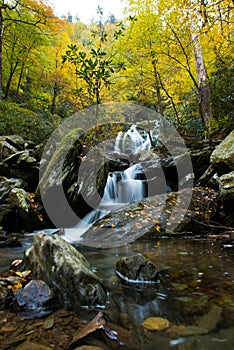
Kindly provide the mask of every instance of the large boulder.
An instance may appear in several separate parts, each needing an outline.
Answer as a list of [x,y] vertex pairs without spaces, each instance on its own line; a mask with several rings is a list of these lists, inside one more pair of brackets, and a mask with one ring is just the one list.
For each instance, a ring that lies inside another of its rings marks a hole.
[[[45,165],[45,169],[36,193],[41,195],[43,202],[50,210],[49,216],[56,225],[62,227],[71,227],[77,224],[78,219],[83,217],[99,204],[104,190],[109,169],[108,162],[104,159],[104,155],[99,148],[94,146],[92,149],[92,154],[89,158],[88,162],[85,162],[86,156],[92,146],[88,144],[87,140],[79,140],[75,130],[73,130],[62,139],[58,148],[48,160],[42,159],[41,163]],[[62,174],[58,171],[58,167],[62,162]],[[64,205],[64,194],[69,205]],[[69,216],[71,208],[76,215]],[[100,167],[100,159],[103,159],[103,166]],[[80,171],[81,163],[84,170]],[[46,158],[46,153],[42,155]],[[63,190],[61,192],[61,186]]]
[[28,269],[32,270],[32,274],[37,278],[43,280],[54,290],[60,301],[65,307],[78,309],[80,307],[101,305],[105,305],[107,298],[107,293],[101,281],[92,271],[90,265],[83,255],[71,245],[60,237],[56,235],[49,235],[43,232],[39,232],[34,237],[33,245],[25,253],[25,262]]
[[82,244],[88,246],[101,248],[119,246],[131,242],[133,242],[142,237],[168,236],[188,232],[192,234],[202,233],[207,234],[209,231],[209,225],[210,221],[217,212],[218,206],[218,192],[214,190],[200,187],[201,188],[185,189],[179,192],[173,192],[144,199],[139,202],[128,205],[108,214],[97,222],[88,230],[82,236]]
[[234,129],[215,149],[212,153],[211,156],[211,162],[216,170],[217,170],[219,176],[228,173],[233,170],[234,170]]

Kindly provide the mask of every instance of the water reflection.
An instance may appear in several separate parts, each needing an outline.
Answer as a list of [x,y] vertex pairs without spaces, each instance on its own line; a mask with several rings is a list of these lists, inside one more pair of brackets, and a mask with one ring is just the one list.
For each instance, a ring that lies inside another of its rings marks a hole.
[[[160,349],[209,349],[230,349],[233,340],[234,320],[234,263],[233,244],[214,240],[178,239],[158,239],[152,242],[146,241],[140,241],[120,247],[111,249],[99,249],[79,247],[80,251],[84,254],[92,266],[94,271],[104,282],[111,291],[115,308],[109,307],[108,312],[110,317],[114,319],[114,311],[118,315],[120,324],[126,328],[119,315],[128,315],[128,326],[133,328],[136,334],[141,340],[141,350],[152,349],[161,344]],[[198,325],[202,316],[207,314],[214,304],[222,308],[222,316],[217,326],[216,330],[207,335],[192,337],[179,337],[172,339],[165,333],[144,331],[141,324],[147,317],[165,317],[174,325]],[[137,253],[143,253],[154,262],[160,272],[161,282],[154,285],[132,285],[120,280],[115,273],[116,262],[123,256],[129,256]],[[0,270],[8,269],[11,261],[17,258],[21,258],[26,247],[30,245],[31,238],[29,236],[23,243],[23,248],[5,248],[0,250]],[[199,339],[199,347],[196,343]],[[144,339],[147,334],[147,341]]]

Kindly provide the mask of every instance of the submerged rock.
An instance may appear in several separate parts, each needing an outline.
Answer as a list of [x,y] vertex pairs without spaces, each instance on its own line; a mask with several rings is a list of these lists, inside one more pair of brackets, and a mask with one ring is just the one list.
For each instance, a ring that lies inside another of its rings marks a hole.
[[56,235],[51,236],[43,232],[40,232],[35,235],[33,245],[25,253],[25,262],[28,269],[32,270],[32,274],[37,278],[43,280],[54,290],[60,301],[65,307],[71,308],[75,308],[100,305],[101,306],[105,305],[107,298],[107,293],[101,281],[92,271],[90,265],[83,255],[78,252],[74,247],[60,237]]
[[139,254],[136,255],[128,257],[122,257],[116,264],[116,272],[119,277],[130,282],[139,283],[144,282],[148,282],[155,283],[158,277],[158,273],[155,265],[150,261],[146,259],[143,255]]
[[30,350],[28,349],[33,350],[51,350],[52,348],[50,347],[35,343],[33,342],[27,341],[23,343],[18,346],[17,346],[16,350]]

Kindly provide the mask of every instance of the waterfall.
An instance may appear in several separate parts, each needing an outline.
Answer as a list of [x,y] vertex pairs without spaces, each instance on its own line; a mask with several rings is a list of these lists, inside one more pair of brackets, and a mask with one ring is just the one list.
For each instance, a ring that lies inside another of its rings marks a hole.
[[[103,196],[98,208],[92,211],[88,214],[73,228],[65,229],[65,238],[69,241],[78,241],[82,238],[82,234],[97,221],[106,215],[114,209],[130,203],[136,202],[144,198],[145,198],[144,182],[141,180],[143,172],[140,164],[134,164],[125,170],[121,171],[112,172],[108,174],[107,180]],[[132,125],[124,134],[121,130],[117,135],[114,146],[114,152],[120,154],[136,154],[143,150],[150,150],[151,144],[149,134],[144,131],[138,131],[136,125]]]
[[114,151],[115,153],[130,154],[136,154],[142,150],[150,150],[151,146],[151,144],[149,134],[144,131],[141,132],[137,130],[137,126],[136,125],[132,125],[129,130],[124,133],[121,130],[118,134],[116,138]]
[[141,167],[137,164],[136,164],[123,171],[119,172],[112,173],[108,175],[106,186],[105,186],[103,198],[100,204],[101,205],[109,201],[110,208],[112,203],[116,203],[123,204],[135,202],[144,198],[144,190],[142,181],[139,179],[137,179],[137,175],[142,173]]

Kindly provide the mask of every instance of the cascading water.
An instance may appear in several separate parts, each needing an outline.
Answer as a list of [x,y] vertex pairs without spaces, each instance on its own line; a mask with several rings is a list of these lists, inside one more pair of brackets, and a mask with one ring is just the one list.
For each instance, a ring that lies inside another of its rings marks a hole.
[[143,130],[143,135],[137,130],[137,126],[136,125],[132,125],[128,131],[124,133],[120,131],[116,139],[114,152],[116,153],[127,154],[137,154],[139,151],[144,150],[150,150],[151,146],[151,144],[149,134],[144,131]]
[[135,202],[144,198],[145,197],[144,192],[143,184],[141,180],[137,179],[137,175],[141,173],[142,171],[141,167],[137,164],[136,164],[121,172],[112,173],[108,175],[106,186],[105,186],[103,198],[101,204],[108,202],[111,207],[111,203],[130,203]]
[[[92,211],[88,214],[73,228],[65,229],[65,236],[64,238],[70,241],[79,241],[83,233],[87,231],[95,222],[99,220],[115,208],[117,208],[130,203],[136,202],[146,197],[145,196],[144,182],[140,178],[142,174],[142,169],[140,164],[134,164],[125,170],[109,173],[104,191],[103,197],[98,208]],[[118,133],[115,141],[114,150],[115,153],[126,155],[127,154],[136,154],[143,150],[150,150],[151,146],[150,137],[145,131],[139,132],[136,125],[132,125],[129,130],[124,133],[122,131]]]

